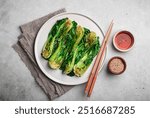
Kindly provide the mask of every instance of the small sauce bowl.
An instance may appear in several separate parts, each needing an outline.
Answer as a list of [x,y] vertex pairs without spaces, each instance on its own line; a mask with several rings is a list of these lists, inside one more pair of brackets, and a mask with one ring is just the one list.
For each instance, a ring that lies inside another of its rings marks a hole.
[[129,51],[133,46],[134,44],[134,37],[129,31],[123,30],[124,31],[120,31],[115,34],[113,38],[113,44],[114,46],[118,51],[125,52]]
[[114,57],[112,57],[109,61],[107,67],[110,73],[111,72],[113,74],[118,75],[123,73],[126,69],[126,63],[124,59],[120,57],[116,56]]

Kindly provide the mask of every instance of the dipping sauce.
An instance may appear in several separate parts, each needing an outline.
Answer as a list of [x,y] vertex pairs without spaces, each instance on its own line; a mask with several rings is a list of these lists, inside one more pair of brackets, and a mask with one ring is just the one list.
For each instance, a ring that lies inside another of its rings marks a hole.
[[114,36],[113,43],[115,48],[120,51],[125,52],[127,51],[133,46],[134,42],[134,38],[132,34],[128,31],[121,31],[115,34],[117,35]]
[[112,74],[116,74],[116,75],[120,74],[124,72],[126,68],[126,63],[124,59],[120,57],[113,57],[113,59],[112,57],[108,63],[108,69]]

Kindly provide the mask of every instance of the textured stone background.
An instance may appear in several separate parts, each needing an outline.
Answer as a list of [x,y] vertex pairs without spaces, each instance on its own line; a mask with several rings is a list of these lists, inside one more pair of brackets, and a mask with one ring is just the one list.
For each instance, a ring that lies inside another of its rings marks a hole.
[[[87,15],[97,22],[103,30],[105,32],[111,20],[114,19],[115,24],[113,30],[111,38],[118,30],[125,29],[131,31],[135,37],[135,47],[130,52],[124,53],[117,52],[113,47],[111,41],[108,48],[108,53],[105,65],[98,78],[93,92],[92,97],[87,99],[83,94],[83,92],[85,85],[80,85],[75,87],[67,93],[55,100],[150,100],[150,35],[150,0],[124,0],[126,1],[118,0],[56,0],[36,0],[0,0],[0,100],[48,100],[47,96],[44,93],[34,80],[27,68],[24,64],[20,59],[18,55],[11,47],[14,43],[18,40],[17,37],[20,33],[18,26],[32,20],[40,17],[60,8],[65,7],[68,12],[75,12]],[[106,68],[107,63],[111,56],[122,56],[127,62],[127,69],[125,73],[119,76],[113,76],[107,73]]]

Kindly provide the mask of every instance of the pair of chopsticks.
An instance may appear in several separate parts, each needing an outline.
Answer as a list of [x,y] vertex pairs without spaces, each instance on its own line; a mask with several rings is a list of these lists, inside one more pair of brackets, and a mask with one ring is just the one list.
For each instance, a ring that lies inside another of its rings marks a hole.
[[85,88],[85,92],[89,98],[91,95],[93,90],[97,77],[99,70],[101,66],[104,54],[105,51],[108,43],[110,34],[112,30],[113,24],[113,19],[111,23],[112,24],[110,24],[105,36],[103,41],[99,52],[96,59],[92,69],[90,75],[88,79],[88,81]]

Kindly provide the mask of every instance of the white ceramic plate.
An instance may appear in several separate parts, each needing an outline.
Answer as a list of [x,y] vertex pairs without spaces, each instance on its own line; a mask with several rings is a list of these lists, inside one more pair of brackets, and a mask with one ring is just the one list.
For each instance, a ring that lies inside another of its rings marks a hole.
[[[77,77],[75,76],[71,77],[62,73],[62,71],[58,69],[59,70],[53,70],[48,67],[48,61],[42,58],[41,55],[41,51],[44,44],[47,39],[48,34],[53,25],[55,24],[57,20],[68,17],[69,19],[74,20],[79,24],[82,26],[87,28],[91,30],[92,31],[96,32],[96,33],[100,38],[100,42],[102,42],[104,36],[102,31],[100,27],[91,19],[86,16],[80,14],[74,13],[64,13],[53,17],[46,22],[41,28],[37,35],[35,42],[34,49],[35,57],[38,65],[43,73],[50,79],[58,83],[66,85],[76,85],[81,84],[87,82],[88,78],[89,75],[93,65],[95,58],[92,63],[88,69],[84,74],[82,77]],[[103,63],[101,67],[103,66],[106,55],[106,52],[103,61]]]

